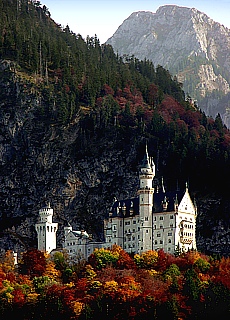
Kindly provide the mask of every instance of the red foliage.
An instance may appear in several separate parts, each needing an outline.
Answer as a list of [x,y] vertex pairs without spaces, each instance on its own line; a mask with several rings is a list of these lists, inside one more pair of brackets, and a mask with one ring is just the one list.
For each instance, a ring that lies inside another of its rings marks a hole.
[[103,90],[104,95],[114,95],[114,91],[109,85],[105,84],[104,83]]
[[222,258],[220,262],[219,263],[218,268],[215,273],[213,279],[214,282],[219,282],[223,284],[223,285],[229,289],[230,289],[230,258]]
[[224,139],[222,143],[221,144],[226,148],[228,148],[230,145],[230,134],[228,133],[224,135]]
[[162,102],[159,108],[159,112],[160,114],[167,123],[170,123],[175,115],[177,115],[180,117],[181,117],[185,114],[185,110],[183,106],[172,97],[170,96],[166,96],[164,100]]
[[148,97],[149,103],[153,108],[155,105],[155,101],[156,101],[158,97],[158,93],[159,89],[157,85],[153,84],[150,84],[148,91]]
[[16,280],[16,276],[14,272],[10,272],[6,274],[6,279],[10,281],[10,282],[14,282]]
[[13,303],[19,306],[22,306],[25,302],[25,295],[19,287],[18,289],[14,289],[13,294]]
[[165,253],[163,249],[160,249],[158,252],[158,258],[156,268],[156,270],[158,270],[162,272],[166,270],[171,263],[173,257],[171,257],[173,256],[167,253]]
[[200,124],[201,117],[201,113],[199,112],[194,111],[190,110],[188,110],[183,114],[182,118],[188,125],[191,128],[199,128]]
[[116,268],[119,269],[135,269],[136,267],[136,266],[133,260],[128,253],[123,250],[122,249],[119,253],[119,258],[116,264]]
[[86,278],[82,278],[77,281],[75,290],[75,294],[77,298],[84,298],[85,295],[87,290],[87,284],[88,286],[87,280]]
[[22,262],[23,263],[19,263],[19,270],[22,274],[26,274],[31,276],[32,277],[37,276],[41,276],[45,273],[47,264],[46,259],[44,253],[38,250],[34,249],[31,249],[23,253]]
[[145,109],[144,112],[144,122],[147,124],[149,124],[151,121],[152,120],[154,111],[153,110]]

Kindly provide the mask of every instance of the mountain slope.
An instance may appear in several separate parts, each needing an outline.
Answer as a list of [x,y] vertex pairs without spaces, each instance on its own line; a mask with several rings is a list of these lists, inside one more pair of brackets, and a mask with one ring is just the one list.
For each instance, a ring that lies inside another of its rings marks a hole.
[[[74,228],[85,229],[96,238],[102,238],[103,219],[114,198],[121,199],[134,196],[138,187],[138,166],[142,158],[147,140],[150,154],[155,159],[159,182],[163,176],[167,189],[183,188],[188,180],[191,194],[196,196],[201,213],[198,219],[198,243],[202,250],[227,254],[230,250],[216,241],[216,233],[220,231],[223,224],[226,231],[222,236],[226,242],[229,224],[228,210],[219,209],[220,202],[224,205],[228,198],[230,175],[229,169],[230,149],[230,132],[223,125],[219,115],[215,120],[207,117],[189,99],[185,100],[185,96],[180,84],[167,70],[160,66],[155,68],[151,62],[130,58],[124,63],[113,51],[110,45],[101,45],[96,37],[83,40],[81,36],[73,34],[68,27],[61,29],[52,19],[46,9],[30,1],[0,0],[1,34],[5,35],[0,45],[0,244],[0,248],[8,248],[16,250],[23,247],[36,246],[36,235],[34,225],[37,219],[39,208],[46,202],[50,201],[55,213],[54,219],[60,226],[58,240],[61,245],[63,225],[69,221]],[[221,182],[225,176],[227,187]]]
[[213,117],[219,112],[223,115],[228,105],[225,101],[214,101],[216,97],[220,98],[230,92],[230,30],[212,20],[205,14],[193,8],[180,7],[173,5],[167,5],[159,8],[156,13],[146,12],[133,12],[123,23],[106,43],[111,44],[116,52],[122,55],[133,55],[140,59],[148,59],[152,61],[155,66],[159,64],[168,69],[173,74],[177,75],[179,81],[183,82],[185,91],[200,103],[204,111],[208,111]]

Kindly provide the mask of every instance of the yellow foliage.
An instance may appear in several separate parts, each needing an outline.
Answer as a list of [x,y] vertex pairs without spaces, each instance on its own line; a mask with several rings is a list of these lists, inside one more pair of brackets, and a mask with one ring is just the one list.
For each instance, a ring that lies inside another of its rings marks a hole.
[[158,260],[158,253],[157,251],[149,250],[150,251],[143,252],[141,255],[137,254],[134,256],[134,260],[137,266],[141,268],[145,268],[147,269],[151,268],[152,269],[154,267]]
[[65,287],[72,288],[76,285],[72,282],[65,284],[67,286]]
[[79,316],[81,314],[84,309],[84,303],[78,301],[74,301],[72,304],[73,304],[73,310],[76,316]]
[[104,285],[104,293],[107,294],[113,293],[117,291],[119,287],[118,283],[116,281],[112,280],[113,281],[106,281]]
[[186,255],[189,263],[194,264],[200,257],[200,253],[197,251],[189,251],[191,252],[187,252]]
[[152,269],[148,270],[147,271],[150,276],[154,276],[158,274],[158,272],[156,270]]
[[48,276],[51,280],[57,281],[59,280],[61,276],[61,272],[55,268],[55,263],[53,261],[49,260],[47,262],[46,269],[44,275],[44,276]]
[[89,281],[90,280],[94,279],[97,275],[92,266],[91,265],[87,265],[86,268],[86,272],[85,270],[86,276],[86,277]]
[[38,298],[39,294],[38,294],[34,292],[33,293],[29,293],[26,297],[27,302],[30,303],[36,303]]
[[15,270],[14,258],[13,253],[11,250],[8,250],[5,254],[5,255],[2,261],[1,266],[2,269],[5,273],[12,272]]

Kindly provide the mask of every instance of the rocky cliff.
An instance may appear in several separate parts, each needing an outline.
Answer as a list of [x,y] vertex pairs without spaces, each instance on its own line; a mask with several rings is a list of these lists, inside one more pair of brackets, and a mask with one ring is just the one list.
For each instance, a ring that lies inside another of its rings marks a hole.
[[58,125],[52,125],[38,114],[42,101],[33,79],[25,79],[25,74],[16,71],[14,63],[5,60],[1,62],[0,79],[1,102],[0,121],[1,125],[0,134],[0,195],[1,199],[0,222],[0,247],[5,249],[9,248],[15,250],[31,246],[36,246],[36,236],[34,224],[38,219],[38,209],[50,200],[55,212],[54,220],[60,223],[60,231],[66,222],[71,222],[75,228],[84,229],[93,234],[95,238],[101,238],[103,231],[102,221],[115,196],[121,198],[133,195],[137,187],[137,169],[133,164],[137,153],[132,145],[124,150],[115,148],[116,141],[103,140],[97,143],[98,152],[90,151],[90,147],[87,143],[83,146],[79,141],[79,126],[80,118],[78,114],[68,126]]
[[[61,247],[63,232],[63,226],[69,221],[75,228],[84,229],[93,234],[94,239],[103,239],[103,219],[112,203],[114,198],[121,199],[135,196],[138,186],[138,166],[144,151],[145,141],[138,140],[134,135],[130,137],[124,131],[120,134],[112,132],[112,127],[109,131],[111,135],[106,137],[84,137],[87,133],[82,133],[82,120],[81,109],[72,122],[67,125],[52,124],[37,111],[42,109],[42,98],[39,94],[39,86],[33,77],[29,78],[16,67],[15,63],[6,60],[1,61],[0,76],[1,107],[0,116],[0,195],[1,199],[0,212],[0,248],[20,251],[37,245],[37,238],[34,225],[37,220],[40,207],[50,201],[54,211],[54,221],[59,223],[58,243]],[[197,198],[199,213],[197,223],[197,240],[198,248],[204,252],[211,253],[229,254],[230,250],[227,245],[229,241],[229,205],[219,200]]]
[[223,96],[229,96],[230,88],[230,30],[209,18],[207,15],[193,8],[189,8],[172,5],[167,5],[159,8],[156,13],[139,11],[132,13],[122,24],[107,42],[113,46],[115,52],[122,56],[128,56],[133,55],[140,59],[148,59],[154,62],[154,66],[161,65],[168,69],[173,75],[177,75],[179,81],[183,82],[185,92],[197,100],[202,109],[210,115],[214,116],[219,112],[225,119],[228,122],[226,115],[224,115],[229,108],[229,104]]

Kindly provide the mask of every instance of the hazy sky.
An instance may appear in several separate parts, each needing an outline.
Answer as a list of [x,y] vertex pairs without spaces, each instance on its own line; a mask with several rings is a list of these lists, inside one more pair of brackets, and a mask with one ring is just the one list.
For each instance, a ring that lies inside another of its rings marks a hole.
[[135,0],[41,0],[42,5],[46,5],[51,13],[51,16],[55,21],[63,26],[69,25],[71,31],[77,34],[80,33],[84,39],[87,35],[92,36],[96,34],[102,44],[110,37],[112,36],[125,19],[129,17],[133,12],[140,11],[148,11],[155,12],[160,6],[168,4],[174,4],[187,7],[193,7],[205,13],[215,21],[220,23],[229,28],[230,28],[230,0],[200,0],[196,1],[188,0],[177,1]]

